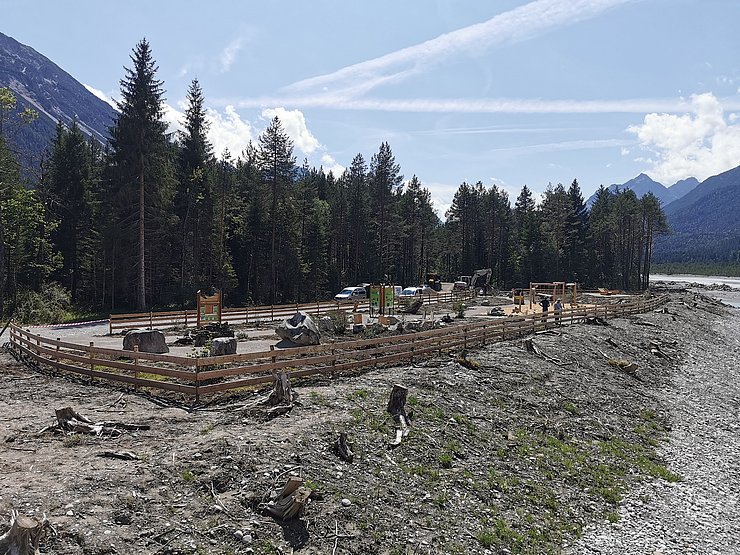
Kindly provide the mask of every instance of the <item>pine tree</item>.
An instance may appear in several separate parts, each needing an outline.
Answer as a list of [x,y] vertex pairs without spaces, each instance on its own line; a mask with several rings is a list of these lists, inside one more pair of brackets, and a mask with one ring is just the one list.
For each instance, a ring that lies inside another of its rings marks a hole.
[[270,273],[271,277],[270,290],[270,303],[275,304],[277,296],[277,274],[278,254],[276,249],[277,237],[277,226],[280,219],[279,208],[286,187],[292,182],[295,171],[295,157],[293,157],[293,143],[284,131],[279,119],[276,115],[266,130],[260,135],[257,156],[263,182],[270,188],[270,214],[271,228],[270,251]]
[[166,134],[167,125],[163,120],[163,95],[162,82],[156,78],[158,68],[154,62],[149,43],[143,38],[136,46],[131,57],[133,69],[126,68],[126,75],[121,81],[121,101],[117,103],[119,112],[111,132],[111,156],[119,195],[129,200],[120,202],[124,211],[127,204],[136,206],[136,214],[126,213],[120,214],[121,223],[136,222],[137,249],[135,255],[136,276],[135,303],[138,309],[143,310],[147,307],[146,286],[147,210],[154,211],[163,208],[162,201],[167,199],[170,174],[171,153]]
[[377,279],[384,279],[389,271],[388,242],[389,236],[388,229],[391,218],[393,195],[402,182],[403,177],[400,173],[400,165],[396,164],[391,148],[387,142],[382,142],[378,152],[372,157],[370,167],[371,192],[370,194],[372,221],[374,232],[375,244],[373,249],[375,262],[373,270]]
[[180,294],[185,298],[193,294],[195,289],[210,285],[213,277],[213,265],[214,255],[211,243],[214,220],[214,200],[212,195],[214,158],[212,146],[207,137],[209,126],[206,116],[203,93],[198,80],[193,79],[187,93],[187,107],[185,113],[184,131],[180,133],[181,146],[177,160],[178,190],[175,196],[175,210],[180,222],[181,231],[180,238]]

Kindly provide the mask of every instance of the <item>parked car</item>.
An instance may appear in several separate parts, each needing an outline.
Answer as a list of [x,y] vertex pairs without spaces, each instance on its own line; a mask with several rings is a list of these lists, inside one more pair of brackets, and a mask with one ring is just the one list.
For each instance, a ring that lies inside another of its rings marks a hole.
[[367,299],[367,293],[365,287],[347,287],[334,296],[334,300],[338,302],[350,302],[359,301]]
[[453,284],[452,290],[455,291],[467,291],[469,288],[469,284],[465,281],[455,281]]
[[400,299],[409,299],[415,297],[421,296],[422,292],[422,287],[407,287],[401,291],[398,295]]

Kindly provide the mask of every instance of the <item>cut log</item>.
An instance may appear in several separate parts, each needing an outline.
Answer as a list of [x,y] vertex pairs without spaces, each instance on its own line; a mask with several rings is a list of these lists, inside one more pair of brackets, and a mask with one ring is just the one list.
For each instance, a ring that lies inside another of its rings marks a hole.
[[293,398],[289,378],[289,373],[285,371],[281,371],[274,376],[273,390],[267,400],[267,404],[272,405],[288,405],[292,404]]
[[610,325],[608,323],[604,318],[600,317],[586,317],[585,319],[585,323],[591,325],[599,325],[606,326]]
[[335,450],[338,456],[343,460],[347,462],[351,463],[353,462],[354,454],[349,445],[347,441],[347,436],[346,432],[341,432],[335,444]]
[[285,521],[302,516],[311,493],[311,489],[304,486],[304,480],[296,476],[290,476],[283,488],[275,500],[268,503],[265,509],[270,515]]
[[33,518],[19,514],[16,510],[12,510],[10,517],[10,529],[0,537],[0,553],[4,555],[38,555],[40,552],[38,546],[41,535],[47,524],[46,517],[41,523]]
[[96,453],[96,456],[106,458],[112,458],[124,460],[138,460],[141,458],[133,452],[126,451],[122,451],[118,452],[114,451],[103,451]]

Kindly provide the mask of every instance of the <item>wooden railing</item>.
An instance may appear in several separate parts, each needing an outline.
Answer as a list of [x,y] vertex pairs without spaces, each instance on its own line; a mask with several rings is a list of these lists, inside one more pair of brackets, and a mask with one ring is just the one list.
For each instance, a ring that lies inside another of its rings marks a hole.
[[[224,308],[221,320],[233,324],[248,324],[263,321],[274,321],[289,317],[299,310],[315,315],[320,316],[336,310],[346,310],[355,307],[353,302],[319,301],[312,303],[281,305],[273,305],[233,308]],[[143,327],[151,329],[195,325],[197,315],[195,310],[182,310],[178,311],[113,314],[109,315],[109,334],[119,330]],[[430,294],[422,296],[424,304],[450,302],[472,298],[473,292],[441,292],[437,294]],[[369,300],[363,300],[357,303],[358,309],[364,310],[369,308]]]
[[478,347],[492,341],[511,339],[555,326],[580,322],[589,317],[613,318],[652,310],[667,301],[667,295],[647,300],[639,300],[632,303],[608,304],[563,310],[559,317],[553,313],[518,316],[452,326],[422,332],[309,346],[224,356],[199,358],[154,354],[97,347],[93,343],[82,345],[46,338],[11,324],[11,346],[20,357],[32,364],[42,364],[61,371],[141,387],[181,393],[194,398],[219,392],[252,387],[271,382],[276,371],[288,370],[293,378],[324,374],[337,374],[371,366],[416,360],[446,351]]

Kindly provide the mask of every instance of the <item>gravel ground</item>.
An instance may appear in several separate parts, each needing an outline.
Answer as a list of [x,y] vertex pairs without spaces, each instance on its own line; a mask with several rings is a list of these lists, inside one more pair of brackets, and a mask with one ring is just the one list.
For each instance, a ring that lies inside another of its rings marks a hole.
[[671,426],[668,441],[658,449],[670,466],[681,474],[683,481],[676,483],[657,481],[642,484],[631,491],[620,507],[620,521],[612,525],[604,524],[589,527],[569,553],[576,554],[648,554],[652,555],[687,554],[740,554],[740,426],[737,419],[740,406],[740,310],[730,310],[727,316],[714,319],[688,347],[687,355],[665,386],[657,391],[658,400],[668,413]]

